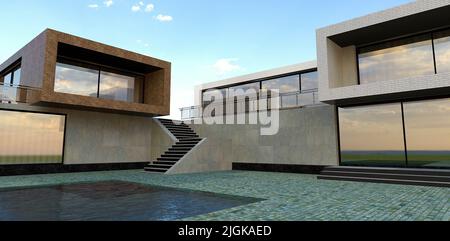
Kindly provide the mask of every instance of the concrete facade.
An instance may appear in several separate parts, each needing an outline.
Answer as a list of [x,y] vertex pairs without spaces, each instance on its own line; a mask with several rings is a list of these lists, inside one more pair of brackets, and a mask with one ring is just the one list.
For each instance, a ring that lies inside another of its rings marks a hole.
[[104,113],[55,108],[41,107],[37,107],[25,105],[14,105],[2,104],[2,109],[9,110],[29,111],[60,114],[66,114],[65,142],[63,164],[68,165],[91,164],[137,163],[139,162],[148,163],[154,158],[159,156],[170,147],[174,140],[158,126],[152,118],[108,113]]
[[[335,110],[334,106],[318,106],[285,110],[280,110],[280,129],[277,135],[269,136],[260,136],[260,125],[190,125],[198,134],[206,139],[196,151],[189,160],[190,166],[184,166],[182,171],[195,171],[208,170],[213,171],[230,170],[233,163],[272,164],[301,165],[310,166],[310,165],[323,166],[338,165],[339,161],[338,152],[337,123]],[[197,165],[203,167],[196,170]]]

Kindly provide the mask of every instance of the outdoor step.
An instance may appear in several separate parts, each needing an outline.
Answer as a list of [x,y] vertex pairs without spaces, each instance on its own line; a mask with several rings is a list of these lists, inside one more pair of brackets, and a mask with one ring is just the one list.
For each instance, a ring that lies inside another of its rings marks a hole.
[[407,180],[423,181],[440,182],[446,182],[450,183],[450,176],[445,176],[423,175],[410,174],[396,173],[392,173],[370,172],[356,172],[336,171],[332,171],[326,170],[321,173],[321,176],[330,176],[351,177],[374,178],[384,179]]
[[148,166],[150,167],[145,167],[144,170],[149,172],[164,173],[168,171],[168,169],[163,168],[159,168]]
[[187,145],[191,145],[195,146],[201,141],[184,141],[181,139],[176,145],[176,146]]
[[184,142],[191,141],[198,141],[199,142],[203,139],[199,137],[194,137],[192,138],[187,138],[183,139]]
[[170,153],[171,154],[164,154],[160,156],[163,158],[167,157],[169,158],[173,157],[174,158],[181,158],[185,156],[185,154],[180,154],[182,153],[178,154],[174,154]]
[[175,150],[171,151],[168,151],[164,154],[183,154],[183,155],[187,153],[189,151],[185,150]]
[[374,167],[361,167],[339,166],[334,166],[332,167],[326,167],[323,171],[338,171],[349,172],[378,173],[386,173],[401,174],[422,175],[441,176],[450,177],[450,170],[438,169],[430,169],[408,168],[396,168]]
[[191,130],[181,131],[175,131],[169,130],[171,133],[175,135],[176,134],[191,134],[196,135],[196,134],[195,132]]
[[450,183],[448,182],[433,182],[429,181],[409,180],[388,179],[386,178],[372,178],[354,177],[332,176],[324,175],[322,176],[318,176],[318,179],[327,180],[347,181],[362,182],[371,182],[382,183],[397,184],[408,185],[429,186],[446,187],[450,187]]
[[173,147],[168,150],[169,152],[172,151],[189,151],[191,150],[193,146],[191,147]]
[[150,164],[146,167],[157,168],[165,169],[169,169],[174,165],[164,164],[157,164],[153,163],[151,164]]
[[184,140],[188,139],[199,138],[199,136],[197,135],[175,135],[175,137],[179,140]]
[[179,149],[188,148],[190,149],[194,147],[195,147],[196,144],[177,144],[179,143],[176,144],[170,148]]
[[161,157],[156,159],[158,160],[156,161],[178,161],[182,158],[174,157]]
[[172,166],[176,164],[178,162],[176,161],[154,161],[153,164],[158,165],[172,165]]

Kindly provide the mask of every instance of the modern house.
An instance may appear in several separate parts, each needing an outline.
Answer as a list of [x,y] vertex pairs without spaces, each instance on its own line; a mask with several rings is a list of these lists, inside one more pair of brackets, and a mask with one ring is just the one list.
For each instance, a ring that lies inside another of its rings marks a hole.
[[162,141],[152,129],[154,124],[152,117],[168,115],[170,111],[170,93],[171,63],[48,29],[39,35],[0,66],[0,171],[1,175],[14,174],[41,173],[74,171],[143,168],[152,158],[152,151],[158,150]]
[[[450,185],[450,144],[450,19],[450,1],[418,1],[323,28],[317,30],[317,65],[311,62],[202,85],[196,88],[197,107],[182,108],[182,117],[187,119],[200,117],[202,108],[209,104],[211,90],[224,92],[224,109],[228,102],[240,105],[235,96],[225,94],[234,88],[246,89],[253,88],[257,90],[276,89],[280,91],[280,124],[278,134],[271,136],[259,136],[259,127],[254,125],[215,125],[197,124],[191,125],[199,135],[208,138],[211,143],[209,149],[218,150],[210,157],[205,155],[204,159],[221,160],[236,169],[323,173],[319,178],[366,181],[378,181],[400,183]],[[251,99],[245,99],[246,112],[259,111]]]
[[[181,109],[183,119],[193,121],[188,123],[152,118],[169,114],[170,90],[170,63],[51,30],[47,30],[0,66],[2,87],[2,103],[0,107],[0,171],[46,170],[61,171],[133,168],[144,168],[148,171],[170,174],[234,170],[282,171],[320,174],[318,178],[346,180],[450,186],[450,19],[450,1],[429,0],[418,1],[323,28],[317,30],[317,60],[202,85],[195,88],[196,106]],[[212,104],[233,111],[224,113],[214,110],[210,115],[224,123],[203,123],[204,113]],[[276,123],[251,123],[250,115],[265,112],[276,115]],[[262,135],[261,130],[271,124],[276,124],[277,131],[270,135]],[[243,97],[235,94],[235,90],[253,91],[256,95]],[[227,125],[225,121],[238,119],[243,116],[246,123]]]

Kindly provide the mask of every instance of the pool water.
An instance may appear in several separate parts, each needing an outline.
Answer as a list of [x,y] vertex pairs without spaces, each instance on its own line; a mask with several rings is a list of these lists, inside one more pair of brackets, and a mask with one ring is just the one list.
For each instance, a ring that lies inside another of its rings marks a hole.
[[0,221],[7,221],[161,221],[177,220],[257,202],[261,201],[261,199],[225,195],[187,190],[145,185],[136,183],[117,181],[106,181],[102,182],[67,184],[63,185],[0,189]]

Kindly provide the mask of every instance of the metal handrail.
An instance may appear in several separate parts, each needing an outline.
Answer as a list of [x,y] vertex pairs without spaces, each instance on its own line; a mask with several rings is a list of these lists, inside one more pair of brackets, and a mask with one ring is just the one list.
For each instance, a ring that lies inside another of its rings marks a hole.
[[[279,109],[294,108],[299,108],[308,106],[317,105],[321,103],[318,99],[318,89],[303,91],[299,91],[279,94],[279,98],[280,102],[279,105]],[[181,119],[185,120],[197,118],[201,118],[201,111],[203,106],[191,106],[189,107],[180,108],[181,114]],[[241,99],[234,97],[233,100],[226,99],[220,104],[214,104],[218,106],[222,105],[225,106],[232,104],[239,104],[244,103],[244,104],[259,100],[268,100],[272,97],[268,96],[264,96],[264,98],[249,98]],[[290,101],[287,101],[287,98],[291,98],[295,95],[295,99],[291,99]],[[300,98],[308,96],[309,94],[309,98],[303,100]],[[252,111],[260,111],[259,107],[257,107]],[[271,108],[268,104],[268,109],[275,109]]]

